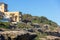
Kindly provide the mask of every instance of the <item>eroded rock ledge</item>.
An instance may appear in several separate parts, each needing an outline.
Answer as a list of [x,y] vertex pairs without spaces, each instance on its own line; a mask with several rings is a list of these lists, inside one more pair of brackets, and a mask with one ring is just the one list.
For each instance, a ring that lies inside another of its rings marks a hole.
[[22,30],[20,31],[6,31],[0,32],[0,40],[33,40],[37,35],[35,33],[31,33],[27,31]]

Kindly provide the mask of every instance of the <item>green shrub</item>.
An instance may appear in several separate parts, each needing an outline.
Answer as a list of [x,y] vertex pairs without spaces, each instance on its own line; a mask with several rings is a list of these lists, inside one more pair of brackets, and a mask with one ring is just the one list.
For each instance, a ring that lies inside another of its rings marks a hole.
[[0,22],[0,28],[8,28],[9,26],[9,22]]

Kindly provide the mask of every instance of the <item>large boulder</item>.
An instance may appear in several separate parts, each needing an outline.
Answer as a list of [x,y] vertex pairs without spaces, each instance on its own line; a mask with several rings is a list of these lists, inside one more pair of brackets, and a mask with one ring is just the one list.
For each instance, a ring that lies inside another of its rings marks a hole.
[[8,31],[0,32],[0,36],[1,34],[0,39],[3,40],[33,40],[37,35],[34,33],[29,32],[21,30],[22,31]]

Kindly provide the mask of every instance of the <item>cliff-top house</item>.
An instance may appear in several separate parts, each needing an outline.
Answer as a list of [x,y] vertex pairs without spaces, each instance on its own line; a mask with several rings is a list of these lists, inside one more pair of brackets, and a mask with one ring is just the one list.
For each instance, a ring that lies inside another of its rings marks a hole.
[[2,2],[0,2],[0,15],[2,15],[3,19],[6,19],[10,21],[8,22],[17,22],[21,21],[22,18],[20,17],[22,16],[21,12],[9,12],[8,9],[8,5]]

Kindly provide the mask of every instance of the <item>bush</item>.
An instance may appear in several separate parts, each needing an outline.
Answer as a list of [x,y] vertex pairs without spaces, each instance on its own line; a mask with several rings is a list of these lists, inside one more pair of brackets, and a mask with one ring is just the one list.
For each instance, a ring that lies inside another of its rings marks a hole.
[[9,26],[9,22],[0,22],[0,28],[8,28]]

